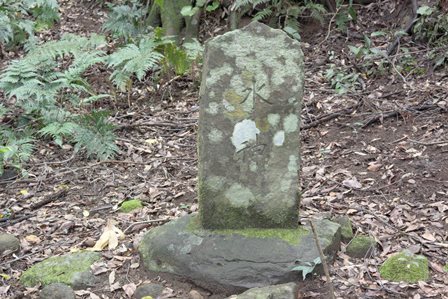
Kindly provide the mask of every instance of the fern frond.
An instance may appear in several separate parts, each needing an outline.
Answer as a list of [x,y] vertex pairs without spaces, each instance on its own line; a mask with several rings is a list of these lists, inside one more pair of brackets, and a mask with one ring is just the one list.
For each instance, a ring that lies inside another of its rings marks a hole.
[[152,38],[148,38],[140,41],[139,45],[129,44],[109,56],[108,66],[115,69],[111,76],[111,80],[123,91],[122,87],[124,87],[124,82],[127,82],[134,73],[138,80],[142,80],[148,70],[156,69],[159,65],[164,56],[160,53],[156,51],[156,47],[160,45]]
[[269,7],[268,7],[264,9],[256,13],[256,14],[253,18],[254,21],[260,21],[267,18],[272,16],[273,12],[271,8]]
[[52,138],[57,145],[62,146],[64,137],[73,135],[78,129],[79,128],[78,124],[71,122],[53,122],[40,129],[39,132],[42,136],[48,136],[52,137]]
[[80,119],[80,123],[74,136],[75,142],[76,142],[75,149],[79,150],[81,148],[85,149],[89,157],[95,156],[102,160],[110,158],[118,152],[118,148],[115,143],[114,126],[107,121],[107,114],[103,111],[95,111],[90,114],[84,116]]

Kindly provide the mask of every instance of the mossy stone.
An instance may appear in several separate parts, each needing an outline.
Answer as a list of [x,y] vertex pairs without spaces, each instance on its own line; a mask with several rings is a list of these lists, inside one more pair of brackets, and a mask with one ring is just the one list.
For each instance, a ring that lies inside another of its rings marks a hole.
[[[224,229],[208,230],[217,235],[238,235],[250,238],[278,238],[289,243],[293,245],[298,243],[305,235],[309,234],[309,230],[303,227],[299,227],[295,229],[290,229],[274,228],[270,229],[256,228],[232,229]],[[187,228],[189,232],[194,233],[200,233],[204,231],[201,225],[198,217],[194,217],[190,222]]]
[[372,253],[375,247],[376,242],[374,238],[367,236],[355,236],[348,245],[346,249],[346,253],[350,256],[356,258],[362,258],[366,257]]
[[62,256],[51,257],[34,265],[23,273],[20,279],[21,283],[25,286],[30,287],[34,286],[38,284],[47,285],[53,283],[62,283],[73,286],[80,274],[81,273],[89,272],[91,264],[99,260],[101,256],[100,253],[84,251],[69,254]]
[[428,280],[429,276],[428,260],[425,256],[421,255],[416,255],[411,252],[407,250],[403,250],[403,251],[388,258],[381,266],[379,270],[380,272],[381,278],[397,282],[402,281],[410,283],[414,283],[418,281],[424,281]]
[[19,239],[14,236],[10,234],[4,233],[0,233],[0,254],[2,254],[7,251],[12,252],[14,252],[20,249],[20,243]]
[[348,216],[338,216],[334,218],[333,221],[337,223],[341,226],[341,238],[343,242],[348,243],[353,237],[353,231],[351,222]]
[[133,199],[126,201],[121,204],[120,209],[121,212],[126,213],[130,212],[136,209],[142,208],[143,206],[141,201],[137,199]]
[[75,294],[73,290],[73,289],[66,285],[61,283],[52,283],[52,284],[45,286],[41,291],[39,295],[39,299],[75,299]]
[[444,271],[448,272],[448,264],[446,264],[443,269],[444,269]]

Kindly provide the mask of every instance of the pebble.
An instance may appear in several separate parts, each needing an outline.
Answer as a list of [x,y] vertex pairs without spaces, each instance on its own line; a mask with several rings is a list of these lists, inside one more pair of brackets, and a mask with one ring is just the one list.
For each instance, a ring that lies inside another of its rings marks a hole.
[[0,233],[0,254],[2,254],[6,252],[7,251],[14,252],[20,249],[20,243],[19,239],[14,236],[10,234],[4,233]]
[[164,288],[162,285],[150,283],[146,283],[141,285],[135,290],[134,297],[136,299],[141,299],[146,296],[150,296],[154,298],[155,299],[159,297],[161,295]]

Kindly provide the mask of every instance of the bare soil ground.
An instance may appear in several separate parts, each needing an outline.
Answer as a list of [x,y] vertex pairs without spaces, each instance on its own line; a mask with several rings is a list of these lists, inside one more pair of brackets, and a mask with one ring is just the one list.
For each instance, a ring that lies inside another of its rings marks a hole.
[[[448,298],[448,275],[442,268],[448,261],[448,112],[448,78],[443,70],[427,75],[402,77],[392,70],[388,74],[366,77],[362,89],[338,96],[323,77],[331,62],[346,67],[350,65],[347,44],[362,43],[358,35],[349,37],[333,31],[327,37],[327,27],[307,24],[303,32],[306,73],[306,82],[302,120],[302,202],[300,213],[303,224],[314,217],[349,216],[357,234],[369,234],[377,240],[378,246],[373,254],[362,259],[348,258],[344,244],[334,263],[330,263],[331,278],[338,298]],[[93,294],[106,298],[127,298],[122,287],[150,280],[166,285],[167,298],[187,298],[191,289],[199,290],[206,298],[223,298],[218,294],[212,294],[190,284],[149,276],[143,271],[136,248],[145,232],[172,219],[197,210],[195,185],[197,169],[196,140],[199,83],[196,76],[171,81],[162,80],[157,87],[148,82],[138,85],[132,95],[132,106],[128,107],[124,96],[122,102],[104,103],[117,111],[113,117],[118,129],[120,153],[115,159],[101,162],[88,160],[81,155],[73,156],[70,146],[61,149],[52,143],[39,142],[34,158],[27,165],[29,178],[0,182],[0,208],[14,210],[15,221],[0,223],[0,230],[20,237],[22,248],[17,254],[1,257],[1,271],[12,278],[8,280],[1,278],[3,298],[36,298],[39,288],[25,289],[17,282],[22,272],[35,263],[49,257],[92,246],[99,237],[108,219],[114,219],[126,235],[116,250],[103,252],[102,264],[98,265],[103,283],[92,289],[78,292],[79,298],[95,298]],[[380,279],[378,266],[390,255],[405,248],[429,257],[431,280],[415,284],[393,283]],[[91,2],[65,1],[61,4],[63,17],[59,26],[47,34],[56,38],[63,32],[86,33],[99,30],[105,15],[104,10],[97,6],[86,8]],[[373,13],[379,21],[383,12],[390,9],[388,0],[359,9],[360,25],[351,29],[368,33],[391,26],[385,21],[371,22]],[[329,298],[324,277],[313,277],[300,283],[300,298]],[[139,198],[146,204],[142,210],[128,214],[119,213],[116,206],[128,198]],[[223,30],[220,20],[206,19],[214,27],[201,35],[211,36]],[[119,287],[111,287],[108,278],[113,271]],[[329,61],[330,51],[335,59]]]

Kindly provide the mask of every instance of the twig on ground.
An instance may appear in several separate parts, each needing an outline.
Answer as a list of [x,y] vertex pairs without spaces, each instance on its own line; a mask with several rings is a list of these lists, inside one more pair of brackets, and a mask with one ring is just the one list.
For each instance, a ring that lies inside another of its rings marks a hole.
[[156,223],[160,222],[164,223],[170,220],[171,219],[165,218],[159,218],[161,219],[157,219],[142,221],[134,222],[129,225],[123,232],[124,233],[125,233],[129,230],[134,226],[140,224],[145,224]]
[[386,113],[382,113],[378,115],[373,117],[364,124],[363,124],[361,128],[364,129],[369,126],[375,123],[383,120],[387,118],[390,118],[398,116],[405,112],[418,112],[433,109],[440,108],[436,105],[430,104],[431,105],[426,105],[414,106],[406,107],[403,111],[393,110],[395,111],[390,111]]
[[448,140],[443,141],[427,142],[423,142],[411,139],[407,139],[411,142],[414,143],[421,145],[429,146],[436,145],[444,144],[448,144]]
[[38,209],[47,204],[60,199],[66,196],[68,192],[64,188],[56,193],[50,195],[46,198],[43,200],[32,205],[31,205],[30,209],[33,210],[33,211]]

